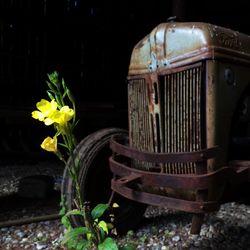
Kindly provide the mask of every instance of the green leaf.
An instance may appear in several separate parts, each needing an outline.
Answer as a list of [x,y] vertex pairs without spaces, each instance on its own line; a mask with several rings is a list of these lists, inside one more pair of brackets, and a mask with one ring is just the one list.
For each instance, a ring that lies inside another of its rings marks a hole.
[[69,211],[68,211],[65,216],[76,215],[84,216],[83,215],[83,214],[80,210],[74,209]]
[[98,250],[118,250],[117,244],[115,242],[112,238],[108,237],[102,242],[102,243],[98,245]]
[[62,106],[62,102],[60,96],[57,94],[55,94],[55,99],[58,105],[59,110],[61,107],[62,109],[63,104]]
[[68,97],[72,104],[76,103],[75,102],[74,96],[73,96],[71,92],[67,87],[66,92],[66,93]]
[[64,91],[63,94],[62,98],[64,99],[66,97],[67,93],[67,91]]
[[74,237],[81,235],[84,235],[90,232],[86,227],[75,227],[77,228],[73,228],[69,233],[69,236]]
[[56,71],[53,72],[47,75],[51,83],[52,83],[56,86],[57,86],[58,80],[58,72]]
[[104,232],[106,232],[107,235],[108,233],[108,226],[106,222],[102,220],[102,221],[99,222],[98,225]]
[[98,242],[103,242],[105,240],[106,236],[106,235],[102,228],[99,228],[100,241]]
[[66,83],[65,82],[63,77],[61,81],[63,89],[64,90],[66,91],[67,87],[66,88]]
[[90,232],[89,231],[86,227],[76,227],[78,228],[73,228],[67,231],[62,242],[63,244],[66,243],[70,245],[76,244],[74,243],[77,242],[78,236],[83,235],[85,235]]
[[62,143],[59,143],[57,144],[67,149],[68,148],[67,145],[66,145]]
[[80,241],[77,243],[76,249],[79,250],[85,250],[89,249],[92,243],[89,241],[84,239]]
[[72,129],[74,129],[78,124],[80,120],[75,121],[72,125]]
[[61,208],[59,212],[60,217],[61,216],[64,216],[66,212],[65,202],[65,198],[63,194],[61,194],[60,207]]
[[65,228],[71,228],[71,224],[70,221],[67,216],[63,216],[61,219],[61,223],[63,224]]
[[49,91],[48,89],[47,94],[51,100],[55,99],[54,95],[52,94],[50,90]]
[[102,203],[98,204],[91,212],[91,215],[93,219],[94,220],[102,216],[105,211],[109,208],[109,205],[107,204],[103,204]]
[[59,210],[59,215],[62,216],[64,216],[66,211],[66,208],[65,207],[61,207],[60,212]]
[[54,86],[51,82],[47,81],[47,84],[51,92],[56,93],[56,90]]

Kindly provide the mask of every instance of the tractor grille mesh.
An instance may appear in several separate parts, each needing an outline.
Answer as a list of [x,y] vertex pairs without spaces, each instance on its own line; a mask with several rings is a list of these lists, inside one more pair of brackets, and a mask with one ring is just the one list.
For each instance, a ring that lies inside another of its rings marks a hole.
[[[176,73],[159,76],[158,80],[152,83],[143,79],[131,79],[128,86],[129,106],[130,145],[140,150],[152,152],[162,152],[166,153],[181,152],[193,152],[201,149],[201,93],[202,71],[202,64]],[[184,163],[180,162],[175,164],[169,163],[163,164],[159,166],[162,172],[173,174],[192,174],[196,172],[195,167],[195,163]],[[135,161],[133,167],[142,168],[147,168],[152,167],[152,164]]]

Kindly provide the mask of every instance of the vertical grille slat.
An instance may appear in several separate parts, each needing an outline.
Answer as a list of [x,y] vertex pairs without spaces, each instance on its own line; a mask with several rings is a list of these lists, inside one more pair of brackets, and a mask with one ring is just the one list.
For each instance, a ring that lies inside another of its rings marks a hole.
[[[155,152],[173,153],[180,152],[192,152],[201,149],[201,99],[202,63],[181,71],[160,76],[157,82],[147,83],[145,79],[134,79],[130,80],[128,88],[129,98],[129,116],[130,138],[131,146],[135,147],[140,150]],[[180,163],[173,164],[169,163],[161,165],[164,172],[174,174],[192,174],[196,172],[196,168],[195,163]],[[150,164],[136,161],[135,167],[144,168],[149,168]]]

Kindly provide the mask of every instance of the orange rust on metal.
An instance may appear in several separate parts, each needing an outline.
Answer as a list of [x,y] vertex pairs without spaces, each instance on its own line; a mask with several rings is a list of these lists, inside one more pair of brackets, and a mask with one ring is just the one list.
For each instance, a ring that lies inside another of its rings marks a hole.
[[181,210],[182,211],[194,213],[202,213],[215,211],[219,209],[219,205],[217,201],[206,201],[202,202],[192,201],[174,198],[172,197],[167,197],[162,195],[147,193],[142,191],[138,191],[126,186],[127,185],[122,185],[118,182],[113,179],[111,185],[112,189],[116,192],[127,198],[140,202],[156,206],[167,206],[168,208]]
[[[155,205],[162,205],[173,208],[196,213],[193,217],[191,233],[199,233],[204,213],[217,208],[220,201],[224,196],[227,185],[237,185],[250,181],[250,162],[236,162],[228,163],[232,121],[239,104],[239,100],[248,89],[250,64],[250,36],[229,29],[206,23],[196,22],[172,22],[159,24],[154,30],[137,44],[132,52],[128,75],[128,103],[129,135],[127,144],[111,140],[111,147],[114,156],[110,160],[110,167],[115,176],[112,182],[112,188],[117,192],[131,199]],[[155,190],[151,193],[147,186]],[[209,202],[213,203],[212,207],[207,206]],[[217,153],[216,144],[221,151]]]
[[[166,188],[167,187],[189,190],[201,190],[204,192],[213,186],[214,187],[228,183],[234,184],[247,182],[249,180],[250,166],[240,167],[225,167],[212,173],[197,175],[172,175],[139,170],[126,165],[111,157],[110,160],[110,167],[115,176],[112,181],[112,189],[116,192],[130,199],[148,204],[162,206],[166,206],[170,208],[176,209],[197,214],[218,210],[220,202],[221,201],[205,199],[195,201],[187,199],[183,199],[170,197],[156,193],[146,192],[143,190],[138,189],[139,186],[143,188],[145,186]],[[199,223],[195,222],[192,228],[192,233],[199,231]],[[131,184],[133,184],[133,189],[131,185]],[[197,219],[198,217],[193,219]]]
[[143,74],[156,71],[163,68],[172,68],[196,62],[197,60],[224,58],[230,58],[239,61],[249,63],[250,55],[249,36],[229,29],[207,23],[197,22],[172,22],[170,23],[164,23],[160,24],[147,36],[136,45],[132,53],[129,71],[129,75],[134,75]]
[[208,149],[196,151],[194,152],[188,152],[166,153],[153,153],[139,150],[122,144],[115,141],[114,137],[110,142],[110,147],[112,151],[125,156],[129,157],[133,159],[150,162],[159,163],[166,163],[187,162],[197,162],[206,160],[210,158],[213,158],[217,154],[218,148],[216,147]]
[[167,187],[184,189],[199,190],[209,189],[213,186],[217,186],[222,185],[226,183],[235,184],[246,182],[249,180],[250,167],[239,168],[225,167],[211,173],[200,175],[178,175],[158,173],[149,171],[145,171],[132,168],[111,158],[110,159],[110,167],[111,171],[125,180],[127,185],[132,179],[133,183],[136,179],[140,183],[144,185],[154,186],[159,187]]

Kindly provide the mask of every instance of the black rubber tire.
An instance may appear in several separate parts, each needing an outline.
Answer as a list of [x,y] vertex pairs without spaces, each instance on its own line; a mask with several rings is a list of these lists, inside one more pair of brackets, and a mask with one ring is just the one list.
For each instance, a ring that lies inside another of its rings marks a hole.
[[[111,151],[109,145],[110,140],[113,135],[126,135],[128,131],[118,128],[106,128],[98,131],[88,136],[81,141],[76,148],[75,153],[79,157],[80,163],[79,178],[81,189],[81,195],[84,201],[89,201],[91,208],[100,203],[108,203],[110,197],[112,192],[111,185],[112,174],[109,168],[109,163],[108,159],[111,154]],[[119,234],[125,233],[129,230],[134,228],[142,218],[147,207],[147,205],[127,199],[116,193],[115,193],[112,201],[118,203],[120,207],[115,209],[115,226]],[[62,184],[62,193],[66,199],[67,209],[70,210],[73,208],[74,190],[72,182],[67,173],[67,168],[65,168]],[[72,217],[72,222],[75,227],[83,225],[83,222],[78,216]],[[70,159],[68,164],[71,164]]]

